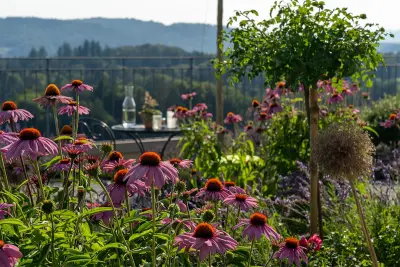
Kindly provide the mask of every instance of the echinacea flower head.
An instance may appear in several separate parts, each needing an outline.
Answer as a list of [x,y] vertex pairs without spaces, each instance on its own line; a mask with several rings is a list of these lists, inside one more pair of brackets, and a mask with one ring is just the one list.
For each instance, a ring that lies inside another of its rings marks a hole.
[[95,162],[93,163],[89,163],[84,166],[84,168],[87,174],[89,174],[90,177],[97,177],[100,173],[99,162]]
[[224,187],[221,181],[217,178],[210,178],[212,179],[208,179],[205,185],[196,195],[196,197],[205,201],[215,201],[219,200],[223,201],[227,196],[232,195],[232,193]]
[[18,140],[18,133],[10,132],[11,133],[5,132],[0,130],[0,144],[3,145],[7,145],[12,143]]
[[[105,225],[109,225],[110,221],[110,220],[113,216],[113,212],[112,210],[110,211],[106,211],[98,213],[92,216],[93,220],[98,221],[102,220]],[[111,205],[107,202],[103,204],[99,207],[110,207]],[[115,203],[113,203],[115,208],[120,208],[121,206],[121,204]]]
[[160,155],[154,152],[144,152],[140,157],[138,163],[131,168],[128,172],[126,176],[127,182],[128,185],[138,180],[143,178],[147,186],[151,186],[154,182],[155,187],[160,189],[168,180],[175,184],[178,180],[178,170],[172,166],[169,162],[162,161]]
[[277,103],[275,101],[273,104],[272,102],[269,106],[268,110],[268,114],[275,114],[275,113],[283,111],[283,107]]
[[87,152],[93,148],[93,145],[91,141],[83,137],[79,137],[81,138],[76,139],[73,144],[68,144],[63,148],[64,150],[65,151],[69,149],[77,150],[83,152],[81,153],[85,153]]
[[335,104],[340,102],[344,100],[343,96],[339,94],[336,92],[332,94],[332,95],[327,101],[328,104]]
[[127,159],[129,160],[121,159],[121,158],[116,161],[109,161],[106,164],[102,165],[102,170],[105,172],[110,173],[123,169],[130,169],[132,166],[136,161],[135,159]]
[[253,100],[252,103],[252,107],[255,108],[259,106],[260,106],[260,102],[257,100]]
[[209,112],[203,111],[200,116],[201,118],[201,119],[205,120],[209,119],[213,117],[213,114]]
[[175,237],[175,245],[178,245],[178,250],[184,249],[188,252],[191,248],[199,251],[200,255],[200,260],[203,260],[210,255],[217,253],[223,255],[226,251],[235,249],[238,244],[230,235],[223,231],[216,229],[213,225],[204,222],[197,225],[193,232],[185,233]]
[[10,244],[6,244],[3,240],[0,240],[0,266],[5,267],[13,267],[18,261],[18,259],[22,258],[23,254],[20,252],[19,248],[15,246]]
[[264,235],[268,240],[273,240],[278,241],[281,237],[268,223],[267,217],[264,214],[256,212],[251,215],[249,219],[241,219],[237,225],[232,228],[235,230],[242,226],[246,226],[242,233],[243,237],[247,236],[249,240],[255,240],[253,239],[259,240]]
[[252,130],[253,129],[253,125],[251,124],[247,124],[247,126],[246,124],[244,128],[245,132],[248,132]]
[[369,93],[367,92],[362,92],[362,94],[361,94],[364,99],[368,99],[369,97]]
[[195,95],[196,97],[196,92],[191,92],[193,93],[186,94],[182,94],[181,97],[182,100],[188,100],[192,99]]
[[78,92],[89,91],[93,91],[93,87],[90,86],[85,84],[80,80],[74,80],[69,84],[64,85],[61,89],[61,91],[74,91],[80,93]]
[[79,155],[83,153],[83,151],[77,149],[72,146],[66,146],[68,147],[64,147],[63,149],[68,155],[71,159],[76,159]]
[[226,188],[231,192],[237,194],[246,194],[245,190],[238,186],[236,186],[236,183],[232,181],[228,181],[224,182],[225,189]]
[[245,194],[233,194],[235,195],[231,195],[225,198],[223,202],[226,205],[232,205],[236,207],[237,208],[239,208],[244,211],[247,211],[253,208],[258,206],[257,204],[257,200],[254,198]]
[[39,156],[44,156],[56,154],[58,152],[58,148],[55,142],[50,139],[41,136],[40,131],[34,128],[26,128],[21,130],[18,136],[20,138],[16,141],[8,145],[0,150],[5,153],[6,157],[9,159],[19,158],[21,156],[29,157],[34,160]]
[[299,242],[300,246],[305,248],[309,250],[316,251],[320,250],[322,246],[322,241],[317,234],[314,234],[307,240],[303,235]]
[[192,167],[193,161],[191,160],[182,160],[178,158],[171,158],[168,162],[176,168],[178,167],[188,169]]
[[89,114],[89,109],[85,107],[80,105],[78,106],[77,102],[75,101],[69,101],[66,106],[61,107],[58,111],[58,115],[68,114],[66,115],[71,116],[74,114],[78,111],[79,115],[85,114],[85,115]]
[[106,154],[107,154],[113,151],[113,145],[111,143],[107,142],[103,142],[100,147],[100,151]]
[[63,96],[60,91],[58,87],[54,84],[51,84],[47,86],[47,87],[44,95],[38,98],[33,99],[33,101],[38,103],[41,106],[46,107],[53,106],[59,103],[69,104],[68,103],[73,100],[72,99],[71,97]]
[[72,136],[72,131],[73,133],[72,127],[69,125],[65,125],[61,128],[60,133],[60,135]]
[[395,113],[391,114],[390,114],[388,119],[384,122],[382,122],[379,124],[385,128],[390,128],[396,125],[397,124],[397,120],[398,118],[397,114],[393,114]]
[[298,239],[291,237],[285,239],[284,243],[280,246],[279,250],[275,253],[273,257],[278,259],[282,261],[282,260],[287,259],[288,261],[289,266],[295,263],[297,267],[301,267],[301,261],[306,262],[304,263],[308,264],[308,260],[307,256],[300,245]]
[[13,122],[17,122],[18,120],[27,121],[33,118],[34,117],[31,113],[24,109],[18,109],[18,108],[15,102],[11,101],[4,101],[2,105],[2,110],[0,113],[0,124],[2,124],[6,122],[10,122],[12,120]]
[[196,111],[206,111],[208,108],[206,104],[204,103],[198,103],[194,106],[193,110]]
[[14,204],[2,203],[0,203],[0,220],[4,219],[5,217],[5,215],[10,215],[9,210],[9,208],[14,206]]
[[128,171],[128,169],[124,169],[117,171],[114,176],[114,182],[107,186],[107,190],[108,190],[113,203],[121,204],[125,198],[125,186],[127,191],[130,196],[134,194],[135,193],[139,193],[140,195],[144,195],[144,194],[147,190],[147,188],[143,182],[139,180],[134,181],[134,182],[127,185],[126,181],[124,178]]
[[344,179],[355,179],[360,176],[369,175],[372,168],[373,158],[373,154],[375,151],[375,147],[367,133],[355,123],[349,122],[344,122],[340,123],[333,123],[318,134],[317,139],[312,148],[314,152],[313,155],[322,173],[329,175],[333,178]]
[[258,118],[258,121],[265,121],[271,118],[271,117],[268,113],[264,112],[261,112]]
[[235,114],[232,112],[228,112],[226,118],[224,119],[224,123],[229,124],[237,123],[242,121],[242,119],[241,115]]
[[62,159],[57,163],[53,166],[54,169],[58,171],[67,171],[70,169],[68,168],[77,169],[77,166],[73,162],[71,167],[71,158],[66,158]]

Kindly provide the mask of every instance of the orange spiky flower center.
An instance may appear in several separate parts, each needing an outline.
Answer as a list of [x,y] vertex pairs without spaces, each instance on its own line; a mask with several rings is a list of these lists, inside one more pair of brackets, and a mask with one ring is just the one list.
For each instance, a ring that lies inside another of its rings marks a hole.
[[15,102],[11,101],[5,101],[2,105],[2,111],[16,110],[17,108],[17,106]]
[[205,185],[206,190],[212,192],[218,192],[222,190],[223,186],[221,182],[218,178],[212,178],[208,180]]
[[354,105],[350,104],[348,106],[349,109],[353,109],[354,107]]
[[293,249],[295,249],[299,247],[299,240],[295,238],[291,237],[285,239],[285,244],[286,248]]
[[232,187],[236,185],[235,182],[229,181],[225,182],[224,183],[225,187],[229,187],[227,188]]
[[75,101],[69,101],[68,105],[71,106],[77,106],[77,102]]
[[232,112],[228,112],[227,115],[227,117],[231,117],[235,114]]
[[284,88],[286,84],[286,83],[282,81],[277,84],[278,88]]
[[124,169],[117,171],[114,176],[114,182],[118,184],[125,184],[127,183],[123,181],[123,180],[128,171],[128,169]]
[[84,140],[79,140],[79,139],[75,141],[74,144],[75,145],[82,145],[86,143],[86,141]]
[[259,106],[260,104],[258,100],[253,100],[252,103],[252,107],[254,108]]
[[213,238],[215,235],[215,231],[212,225],[208,223],[203,222],[198,224],[195,229],[193,235],[196,238]]
[[70,83],[74,86],[77,87],[83,84],[84,83],[80,80],[74,80]]
[[339,94],[335,92],[336,93],[333,93],[332,97],[338,97],[339,95]]
[[150,208],[142,208],[142,212],[148,211],[152,209]]
[[194,175],[198,172],[197,171],[196,169],[192,169],[191,172],[192,175]]
[[61,130],[60,133],[62,135],[72,135],[72,127],[69,125],[64,125]]
[[390,120],[395,120],[397,116],[396,114],[390,114],[389,119]]
[[257,213],[253,213],[250,217],[250,223],[255,226],[264,226],[267,222],[267,218],[264,214],[256,212]]
[[0,240],[0,249],[4,247],[5,243],[3,240]]
[[26,128],[22,130],[21,130],[19,134],[19,138],[23,140],[33,140],[37,139],[42,136],[41,135],[40,131],[34,128]]
[[260,117],[264,119],[267,118],[268,114],[264,112],[262,112],[261,114],[260,112]]
[[61,93],[58,87],[54,84],[49,84],[51,85],[48,85],[45,91],[45,96],[57,96],[61,94]]
[[172,158],[169,160],[170,164],[175,165],[176,165],[182,162],[182,160],[178,158]]
[[160,163],[161,162],[161,158],[158,153],[154,152],[146,152],[142,154],[139,159],[140,164],[150,166],[158,166]]
[[122,153],[121,153],[118,151],[114,151],[110,153],[108,157],[108,160],[111,161],[118,161],[119,159],[123,159],[123,157]]
[[236,193],[235,198],[237,201],[245,202],[248,197],[247,195],[243,194],[237,194]]

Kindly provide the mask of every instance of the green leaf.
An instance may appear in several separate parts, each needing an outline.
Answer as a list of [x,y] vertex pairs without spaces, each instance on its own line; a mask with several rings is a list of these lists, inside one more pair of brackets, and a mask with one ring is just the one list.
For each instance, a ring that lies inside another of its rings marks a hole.
[[124,251],[125,253],[128,249],[123,244],[119,243],[111,243],[109,244],[108,244],[101,248],[98,252],[106,250],[113,248],[116,249],[120,249]]
[[371,132],[377,136],[378,138],[379,136],[379,135],[373,128],[368,126],[364,126],[363,129]]
[[169,241],[171,236],[167,234],[163,233],[156,233],[154,236],[157,238],[167,241]]
[[96,208],[95,208],[88,210],[78,216],[82,218],[89,216],[99,213],[108,211],[112,211],[112,208],[110,207],[98,207]]
[[152,233],[152,229],[151,229],[144,231],[140,233],[136,233],[130,236],[132,237],[129,238],[129,242],[133,241],[150,233]]
[[41,167],[45,167],[43,168],[47,169],[58,162],[60,162],[58,161],[62,158],[59,156],[57,156],[53,158],[49,161],[41,165]]
[[22,226],[24,228],[26,228],[25,224],[20,220],[18,219],[12,218],[8,218],[6,219],[0,220],[0,225],[7,224]]

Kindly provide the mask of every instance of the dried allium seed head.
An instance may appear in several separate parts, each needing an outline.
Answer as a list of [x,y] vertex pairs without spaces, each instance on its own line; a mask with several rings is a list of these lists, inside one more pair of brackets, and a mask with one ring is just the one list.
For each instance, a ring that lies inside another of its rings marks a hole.
[[313,156],[323,173],[339,179],[345,178],[350,179],[354,179],[361,176],[370,174],[372,166],[372,156],[375,151],[375,148],[367,133],[362,130],[359,126],[350,122],[345,123],[335,123],[330,125],[322,132],[318,134],[315,144],[313,146]]

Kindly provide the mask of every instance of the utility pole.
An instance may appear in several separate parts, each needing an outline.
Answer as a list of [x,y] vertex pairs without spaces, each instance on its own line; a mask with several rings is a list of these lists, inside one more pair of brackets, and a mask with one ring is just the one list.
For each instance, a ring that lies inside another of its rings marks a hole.
[[[217,24],[217,58],[219,62],[222,62],[222,51],[221,47],[222,41],[222,35],[223,13],[223,0],[218,0]],[[217,81],[217,85],[216,106],[216,123],[222,125],[223,123],[223,83],[222,76],[220,76],[220,77]]]

